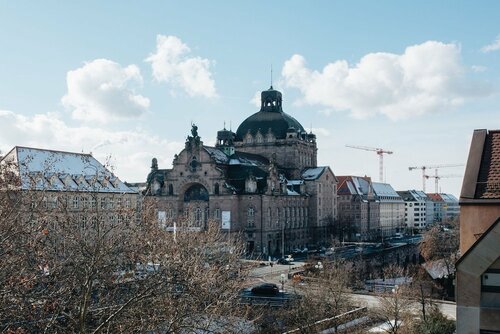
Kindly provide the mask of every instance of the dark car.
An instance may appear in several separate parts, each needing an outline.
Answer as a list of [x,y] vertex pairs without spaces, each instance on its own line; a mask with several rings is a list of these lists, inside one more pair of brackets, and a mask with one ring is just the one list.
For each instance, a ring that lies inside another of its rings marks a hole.
[[256,286],[251,289],[252,294],[257,295],[274,296],[278,294],[279,294],[279,289],[277,285],[275,284],[269,283],[266,283]]
[[277,260],[277,264],[288,265],[292,265],[293,263],[286,258],[281,258]]

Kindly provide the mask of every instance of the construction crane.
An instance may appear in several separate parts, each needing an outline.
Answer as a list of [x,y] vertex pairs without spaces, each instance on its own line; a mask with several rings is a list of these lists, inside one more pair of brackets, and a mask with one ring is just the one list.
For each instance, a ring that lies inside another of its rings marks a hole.
[[421,169],[422,171],[422,189],[425,194],[426,188],[426,173],[425,173],[427,169],[436,169],[436,176],[437,174],[437,169],[441,168],[458,167],[465,166],[462,164],[442,164],[438,165],[434,165],[415,167],[408,167],[409,171],[411,171],[415,169]]
[[383,155],[386,154],[393,154],[393,152],[381,148],[377,148],[362,146],[346,145],[346,147],[363,150],[376,152],[379,157],[379,181],[383,183]]
[[437,194],[439,190],[439,180],[443,178],[449,178],[462,177],[462,175],[455,174],[441,175],[437,175],[437,168],[435,171],[435,175],[425,175],[425,177],[426,179],[433,178],[435,179],[435,193]]

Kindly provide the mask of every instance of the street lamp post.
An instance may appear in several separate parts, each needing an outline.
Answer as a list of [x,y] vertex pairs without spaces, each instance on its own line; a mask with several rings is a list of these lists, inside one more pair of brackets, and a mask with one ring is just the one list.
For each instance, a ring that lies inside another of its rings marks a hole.
[[282,225],[282,229],[281,238],[282,236],[281,248],[282,258],[286,257],[284,255],[284,234],[285,226],[285,222],[283,222]]
[[288,270],[288,275],[290,278],[291,266],[292,262],[294,261],[294,257],[293,259],[292,256],[289,254],[286,259],[287,262],[289,267]]
[[280,276],[280,281],[282,289],[281,289],[283,293],[284,291],[284,285],[286,277],[285,274],[282,273]]
[[282,257],[284,260],[285,256],[284,254],[285,252],[285,226],[288,222],[289,221],[284,221],[282,225],[282,236],[281,249]]
[[319,262],[315,265],[315,269],[320,270],[322,270],[324,268],[322,262],[318,261]]

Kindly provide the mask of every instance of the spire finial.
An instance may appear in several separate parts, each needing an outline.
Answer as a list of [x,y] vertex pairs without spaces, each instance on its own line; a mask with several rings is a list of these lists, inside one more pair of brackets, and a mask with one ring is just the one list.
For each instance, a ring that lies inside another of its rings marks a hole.
[[273,68],[271,63],[271,78],[270,85],[270,89],[273,89]]

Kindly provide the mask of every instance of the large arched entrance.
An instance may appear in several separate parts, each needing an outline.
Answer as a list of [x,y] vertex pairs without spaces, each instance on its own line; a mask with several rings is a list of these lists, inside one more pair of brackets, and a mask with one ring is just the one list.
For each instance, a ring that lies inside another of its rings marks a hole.
[[188,227],[198,230],[205,229],[209,214],[209,194],[207,189],[201,184],[196,183],[189,186],[184,193],[183,204],[184,220]]

